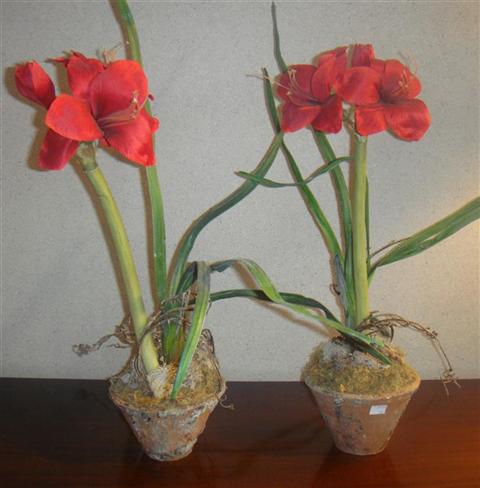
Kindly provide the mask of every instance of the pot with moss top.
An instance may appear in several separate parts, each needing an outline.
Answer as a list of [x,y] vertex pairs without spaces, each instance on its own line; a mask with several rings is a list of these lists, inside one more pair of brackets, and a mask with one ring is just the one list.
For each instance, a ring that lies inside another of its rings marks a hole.
[[226,388],[225,382],[219,371],[218,363],[213,350],[213,342],[208,331],[204,330],[186,378],[175,399],[171,400],[169,396],[176,371],[166,370],[163,397],[157,398],[153,397],[145,382],[136,370],[133,364],[119,375],[111,378],[110,391],[111,399],[122,412],[146,454],[153,459],[160,461],[173,461],[186,457],[192,450],[199,436],[203,431],[209,416],[225,392]]
[[416,371],[407,364],[399,351],[395,348],[396,356],[391,365],[385,365],[368,355],[355,349],[342,339],[334,339],[314,350],[304,370],[303,379],[312,392],[323,418],[331,433],[337,448],[346,453],[358,455],[376,454],[384,450],[410,400],[420,383],[420,378]]

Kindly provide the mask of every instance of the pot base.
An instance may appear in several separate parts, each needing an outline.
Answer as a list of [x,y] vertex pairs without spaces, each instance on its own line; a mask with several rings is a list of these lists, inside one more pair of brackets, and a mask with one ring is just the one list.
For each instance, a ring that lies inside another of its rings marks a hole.
[[366,398],[358,395],[335,393],[322,391],[318,386],[309,386],[318,405],[323,418],[331,433],[337,448],[346,453],[358,455],[371,455],[376,454],[384,450],[409,402],[411,397],[420,384],[419,379],[408,392],[388,397]]

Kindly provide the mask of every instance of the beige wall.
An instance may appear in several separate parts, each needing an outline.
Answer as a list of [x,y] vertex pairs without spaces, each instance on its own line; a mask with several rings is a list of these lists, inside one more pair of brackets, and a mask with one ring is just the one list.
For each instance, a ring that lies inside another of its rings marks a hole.
[[[2,110],[2,241],[3,287],[1,375],[8,376],[102,378],[118,370],[126,353],[109,348],[81,360],[71,352],[71,344],[94,341],[121,320],[123,311],[108,249],[91,199],[72,166],[59,173],[41,173],[33,169],[38,141],[37,128],[42,118],[26,103],[20,103],[12,93],[11,69],[15,62],[59,56],[63,50],[74,49],[89,55],[119,43],[121,35],[108,2],[2,2],[3,41],[2,62],[7,71]],[[370,138],[369,151],[373,249],[408,235],[447,214],[478,194],[479,185],[478,146],[478,4],[474,2],[358,2],[308,3],[298,2],[278,5],[284,55],[288,63],[309,62],[319,51],[354,42],[372,42],[380,57],[398,57],[400,51],[415,60],[424,88],[421,98],[429,105],[434,123],[422,142],[408,144],[384,134]],[[273,135],[264,106],[261,81],[245,75],[256,73],[265,65],[273,75],[277,72],[272,52],[271,22],[268,3],[184,3],[136,2],[132,4],[143,43],[144,58],[161,126],[158,136],[158,164],[166,205],[169,253],[192,220],[241,183],[233,171],[255,167]],[[398,313],[437,330],[460,377],[479,376],[479,285],[478,226],[471,226],[437,247],[417,257],[379,270],[372,288],[373,309]],[[334,308],[327,257],[323,245],[296,189],[260,190],[209,226],[197,242],[192,258],[212,260],[243,256],[258,261],[282,289],[312,295]],[[295,380],[311,348],[326,335],[320,328],[256,302],[237,299],[212,305],[208,318],[224,373],[229,380]],[[116,162],[102,151],[100,161],[119,203],[130,235],[148,303],[144,207],[140,175],[134,166]],[[397,337],[424,378],[437,378],[442,369],[434,350],[423,337],[402,331]],[[286,137],[306,174],[321,163],[307,131]],[[327,176],[312,186],[327,214],[334,220],[336,210]],[[234,273],[214,277],[215,289],[244,286],[241,278]],[[285,162],[279,158],[270,174],[273,179],[288,180]],[[345,154],[348,142],[342,136],[331,138],[339,154]]]

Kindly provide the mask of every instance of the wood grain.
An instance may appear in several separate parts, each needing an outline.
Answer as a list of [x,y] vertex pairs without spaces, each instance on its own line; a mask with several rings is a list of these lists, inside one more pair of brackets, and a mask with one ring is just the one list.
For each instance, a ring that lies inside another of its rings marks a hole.
[[235,382],[228,385],[226,404],[234,404],[235,410],[217,407],[210,419],[192,454],[186,459],[171,463],[157,463],[144,455],[122,417],[108,398],[106,381],[90,380],[0,379],[0,487],[24,487],[122,487],[233,488],[376,487],[449,488],[480,487],[479,455],[480,449],[480,380],[464,380],[460,389],[452,387],[450,396],[446,396],[442,384],[437,381],[424,381],[412,400],[386,451],[375,456],[357,457],[341,453],[334,446],[308,390],[303,384],[295,382]]

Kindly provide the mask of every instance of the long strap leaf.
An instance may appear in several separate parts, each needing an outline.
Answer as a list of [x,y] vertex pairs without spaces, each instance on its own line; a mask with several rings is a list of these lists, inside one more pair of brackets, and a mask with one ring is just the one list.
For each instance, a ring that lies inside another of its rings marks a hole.
[[[152,244],[155,286],[155,296],[158,303],[167,298],[167,274],[166,251],[166,231],[165,227],[163,201],[157,171],[156,166],[145,167],[150,207],[152,231]],[[118,9],[120,23],[125,32],[128,41],[128,45],[131,58],[142,65],[142,59],[139,39],[133,16],[126,0],[117,0],[116,4]],[[145,107],[149,114],[152,114],[148,99]]]
[[451,214],[426,228],[403,240],[378,260],[371,266],[370,274],[372,275],[377,268],[415,255],[420,253],[445,239],[472,222],[480,218],[480,196],[469,202],[465,205]]
[[[305,185],[300,185],[299,189],[304,199],[305,203],[315,222],[319,228],[324,238],[329,251],[333,257],[339,255],[343,261],[343,254],[335,234],[328,220],[322,210],[317,200],[310,189]],[[264,89],[267,102],[267,106],[274,128],[278,131],[280,126],[277,113],[271,84],[267,70],[263,68],[264,82]],[[285,143],[282,144],[282,149],[286,158],[289,169],[296,183],[304,182],[304,179],[298,166],[290,151],[288,149]]]
[[[262,290],[256,289],[229,289],[211,293],[211,302],[232,298],[240,297],[247,298],[252,298],[264,301],[273,302]],[[327,318],[339,322],[339,321],[331,311],[325,306],[323,304],[312,298],[297,294],[285,292],[279,292],[282,298],[287,302],[293,304],[302,305],[306,307],[315,308],[323,311]]]
[[263,178],[258,177],[249,173],[242,171],[236,172],[237,175],[246,179],[253,180],[258,184],[265,187],[272,188],[295,187],[308,184],[312,181],[319,176],[327,173],[331,171],[335,168],[341,163],[345,161],[349,161],[351,159],[348,157],[342,157],[334,160],[329,163],[318,168],[309,176],[306,179],[299,182],[289,183],[282,183],[274,181],[269,179]]
[[[208,210],[196,220],[192,224],[184,236],[179,246],[177,255],[173,262],[173,272],[170,287],[170,296],[175,295],[178,291],[180,280],[185,268],[189,255],[198,236],[202,229],[211,221],[231,208],[242,200],[252,192],[258,185],[252,181],[245,181],[240,187],[228,196]],[[267,151],[256,169],[252,174],[262,177],[266,174],[272,165],[277,155],[283,139],[283,132],[276,135]]]
[[[345,249],[344,261],[342,262],[345,280],[348,306],[347,310],[347,315],[351,318],[355,316],[354,282],[353,277],[353,247],[352,226],[351,207],[348,189],[342,169],[338,167],[332,171],[332,179],[334,187],[338,196],[340,217],[341,224]],[[337,159],[334,151],[330,144],[326,135],[322,132],[314,131],[314,136],[322,156],[327,163],[334,161]]]
[[279,68],[282,73],[287,71],[287,66],[282,56],[280,48],[280,39],[277,21],[276,12],[276,7],[274,2],[272,2],[271,7],[271,11],[273,23],[274,47],[274,55],[277,62]]
[[[271,301],[279,305],[282,305],[304,316],[315,320],[327,326],[336,330],[342,334],[370,349],[374,346],[383,347],[384,345],[383,341],[375,337],[366,335],[351,328],[345,326],[338,321],[332,320],[314,312],[303,306],[287,302],[283,298],[265,272],[260,266],[253,261],[248,259],[238,259],[235,261],[247,270],[258,285]],[[385,363],[390,364],[390,359],[377,350],[376,353],[377,358],[380,355]]]
[[208,264],[203,261],[196,262],[196,272],[197,278],[196,289],[197,293],[194,304],[192,319],[182,352],[170,398],[175,398],[181,385],[184,380],[200,338],[208,309],[210,294],[210,270]]
[[[352,266],[352,253],[351,220],[349,193],[342,170],[338,167],[332,173],[332,178],[340,200],[340,208],[345,246],[345,252],[343,253],[335,236],[335,242],[330,236],[333,232],[330,225],[321,211],[319,206],[309,189],[303,186],[301,188],[306,204],[323,234],[332,257],[338,257],[341,261],[345,277],[348,302],[347,316],[352,317],[355,313],[355,309]],[[287,66],[282,56],[280,46],[280,39],[275,4],[272,2],[272,16],[274,35],[274,53],[279,69],[283,73],[287,70]],[[278,132],[280,126],[267,71],[263,69],[266,82],[265,89],[267,100],[267,107],[274,126]],[[337,159],[324,133],[314,131],[315,138],[327,163]],[[292,156],[284,144],[284,151],[291,171],[298,184],[300,175]]]
[[[309,307],[317,308],[323,311],[327,317],[333,320],[338,321],[332,312],[323,304],[312,298],[297,294],[291,293],[280,292],[283,299],[290,303],[302,305]],[[211,296],[211,301],[219,300],[236,297],[248,297],[255,298],[266,301],[271,301],[263,291],[252,289],[235,289],[233,290],[225,290],[213,293]],[[197,278],[197,268],[196,263],[191,263],[187,268],[182,278],[179,288],[179,293],[183,293],[194,284]],[[222,272],[236,265],[238,260],[232,259],[210,263],[210,272]]]
[[[238,296],[251,297],[266,300],[284,306],[300,314],[318,321],[325,325],[334,329],[353,340],[369,348],[373,346],[383,347],[383,343],[380,339],[369,336],[341,324],[327,308],[319,302],[315,300],[301,295],[285,293],[280,293],[262,268],[252,260],[239,258],[241,259],[232,259],[210,263],[210,270],[218,271],[220,272],[237,265],[244,267],[250,274],[260,288],[262,293],[260,295],[259,290],[229,290],[213,293],[211,297],[212,301]],[[325,312],[326,317],[310,311],[307,307],[318,308]],[[376,351],[376,358],[380,354],[385,362],[389,362],[389,359],[380,352]],[[194,282],[196,270],[191,266],[191,275]]]

